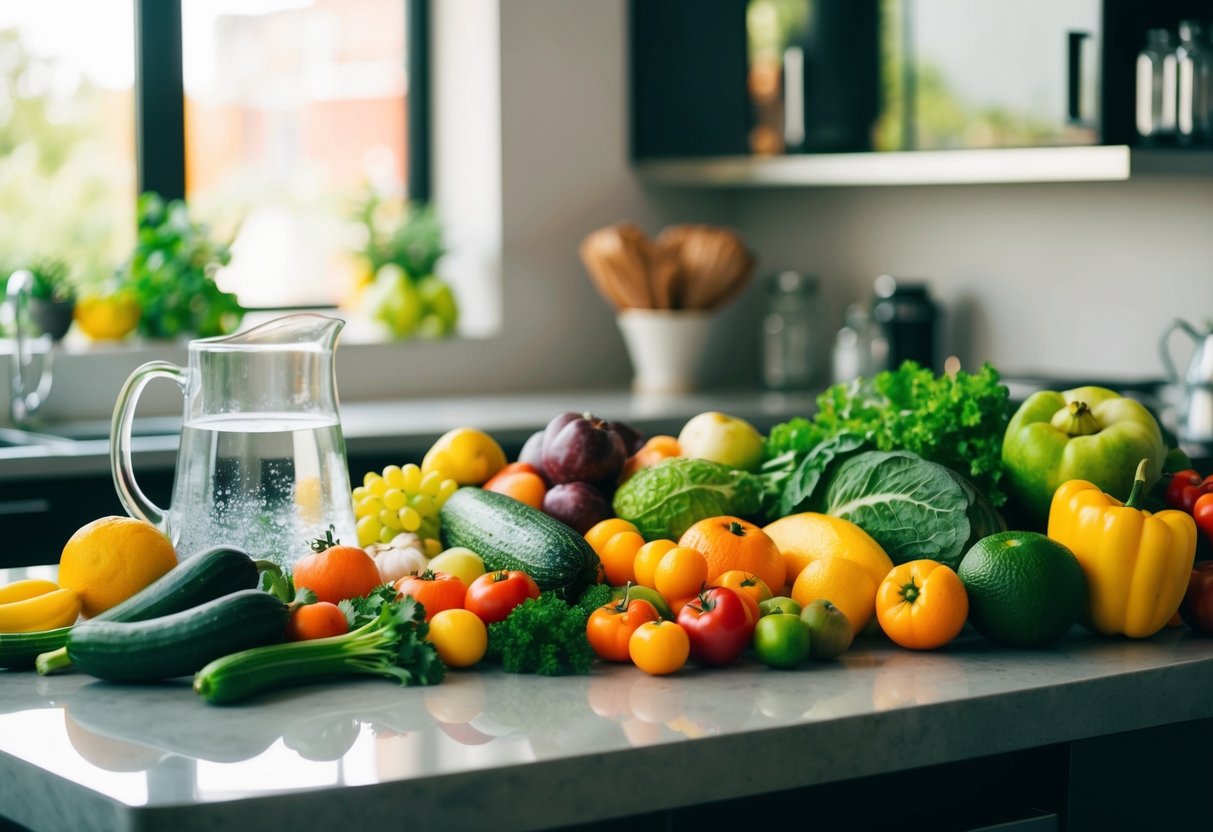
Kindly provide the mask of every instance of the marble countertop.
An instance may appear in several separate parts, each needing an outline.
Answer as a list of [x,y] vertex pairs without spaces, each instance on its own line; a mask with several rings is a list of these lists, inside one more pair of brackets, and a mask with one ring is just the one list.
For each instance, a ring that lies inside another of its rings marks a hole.
[[[404,824],[411,829],[481,828],[512,829],[571,824],[894,771],[1213,716],[1213,642],[1177,629],[1143,642],[1094,638],[1077,629],[1053,649],[1037,652],[996,649],[968,631],[944,650],[920,654],[895,648],[881,637],[864,637],[842,660],[778,672],[747,661],[726,669],[687,668],[669,677],[648,677],[632,667],[597,665],[589,676],[550,678],[506,674],[497,668],[452,671],[439,687],[409,688],[374,679],[290,689],[235,707],[208,706],[192,693],[187,679],[144,687],[112,685],[78,674],[41,678],[29,672],[0,672],[0,815],[37,830],[196,830]],[[31,573],[12,569],[0,581]]]
[[[719,410],[748,420],[761,430],[794,415],[810,415],[815,409],[815,398],[809,393],[784,394],[755,391],[711,392],[680,395],[638,395],[626,391],[574,390],[501,395],[452,397],[425,399],[342,402],[341,408],[342,428],[349,454],[393,453],[421,455],[442,433],[459,426],[475,426],[490,433],[504,444],[521,445],[532,432],[543,427],[554,416],[567,410],[588,411],[606,418],[627,421],[648,433],[676,432],[687,419],[702,411]],[[44,426],[46,441],[0,448],[0,482],[71,475],[109,474],[109,424],[101,421]],[[138,420],[132,446],[137,471],[170,468],[175,460],[180,428],[180,417],[151,417]],[[20,432],[5,430],[16,438]]]

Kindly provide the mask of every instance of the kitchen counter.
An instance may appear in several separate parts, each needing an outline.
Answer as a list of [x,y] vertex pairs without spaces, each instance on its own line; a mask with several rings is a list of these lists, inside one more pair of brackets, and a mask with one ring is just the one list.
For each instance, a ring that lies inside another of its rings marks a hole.
[[[559,413],[569,410],[589,411],[604,418],[627,421],[648,433],[676,433],[685,421],[699,412],[717,409],[748,420],[761,430],[794,415],[810,415],[815,409],[814,396],[806,393],[725,392],[676,395],[639,395],[624,391],[587,390],[388,401],[345,402],[341,406],[342,427],[349,456],[385,455],[384,464],[397,460],[387,455],[421,457],[432,442],[449,429],[472,425],[488,432],[504,445],[520,447],[527,437]],[[105,422],[84,422],[42,427],[39,441],[0,447],[0,482],[82,475],[109,475],[109,425]],[[137,420],[132,446],[136,470],[164,470],[174,466],[181,418],[151,417]]]
[[[1057,778],[1073,792],[1091,786],[1086,770],[1102,765],[1100,789],[1118,789],[1116,777],[1132,778],[1136,797],[1147,796],[1149,772],[1162,772],[1177,791],[1183,775],[1182,737],[1206,737],[1213,712],[1213,641],[1171,630],[1144,642],[1095,638],[1075,629],[1057,648],[1040,652],[999,650],[969,632],[944,650],[920,654],[898,649],[879,637],[865,637],[839,661],[776,672],[748,662],[723,670],[685,669],[670,677],[648,677],[633,668],[597,664],[589,677],[546,678],[505,674],[497,668],[452,672],[441,686],[405,689],[380,679],[289,689],[238,707],[209,707],[192,693],[187,680],[147,686],[113,686],[76,673],[44,678],[0,670],[0,815],[36,830],[189,830],[318,828],[507,829],[554,826],[719,802],[719,813],[746,796],[848,781],[961,761],[982,761],[1032,748],[1059,749],[1066,755]],[[1100,828],[1089,812],[1098,802],[1072,799],[1068,829]],[[1122,755],[1147,753],[1132,737],[1144,735],[1151,761],[1124,762]],[[1134,799],[1118,803],[1115,818],[1133,817]],[[15,570],[0,574],[0,582],[29,574]],[[1158,732],[1184,722],[1160,741]]]

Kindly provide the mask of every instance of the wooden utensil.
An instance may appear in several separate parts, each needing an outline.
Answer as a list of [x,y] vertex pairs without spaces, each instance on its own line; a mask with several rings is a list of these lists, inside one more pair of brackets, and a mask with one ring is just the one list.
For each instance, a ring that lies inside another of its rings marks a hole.
[[732,299],[742,291],[752,275],[755,260],[737,234],[729,229],[703,225],[680,225],[666,229],[659,238],[658,244],[665,249],[676,251],[681,273],[681,284],[679,293],[680,307],[690,309],[708,309],[717,308]]
[[629,224],[618,224],[594,231],[584,239],[579,249],[582,261],[600,293],[618,309],[637,308],[651,308],[652,302],[648,274],[648,242],[643,232]]

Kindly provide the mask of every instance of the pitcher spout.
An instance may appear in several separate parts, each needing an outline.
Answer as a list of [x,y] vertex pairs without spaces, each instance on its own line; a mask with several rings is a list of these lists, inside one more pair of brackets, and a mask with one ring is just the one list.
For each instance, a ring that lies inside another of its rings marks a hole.
[[343,319],[312,313],[300,313],[281,317],[232,335],[197,340],[190,343],[191,349],[210,350],[284,349],[298,349],[324,351],[334,350],[340,332],[346,323]]

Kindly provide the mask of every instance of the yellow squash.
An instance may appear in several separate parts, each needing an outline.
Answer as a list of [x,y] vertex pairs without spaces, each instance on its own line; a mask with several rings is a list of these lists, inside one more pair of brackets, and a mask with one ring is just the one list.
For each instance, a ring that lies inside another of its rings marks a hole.
[[58,585],[51,581],[42,579],[25,579],[0,587],[0,605],[23,600],[45,594],[59,589]]
[[1096,632],[1146,638],[1161,630],[1175,613],[1185,593],[1193,565],[1197,540],[1194,519],[1184,511],[1166,510],[1153,515],[1137,507],[1145,486],[1147,459],[1139,464],[1131,494],[1123,504],[1091,483],[1077,479],[1064,482],[1054,493],[1048,519],[1048,536],[1071,549],[1079,561],[1087,578],[1089,593],[1088,623]]
[[6,603],[0,603],[0,633],[36,632],[58,628],[74,624],[80,614],[81,602],[79,596],[73,590],[56,588],[51,591]]

